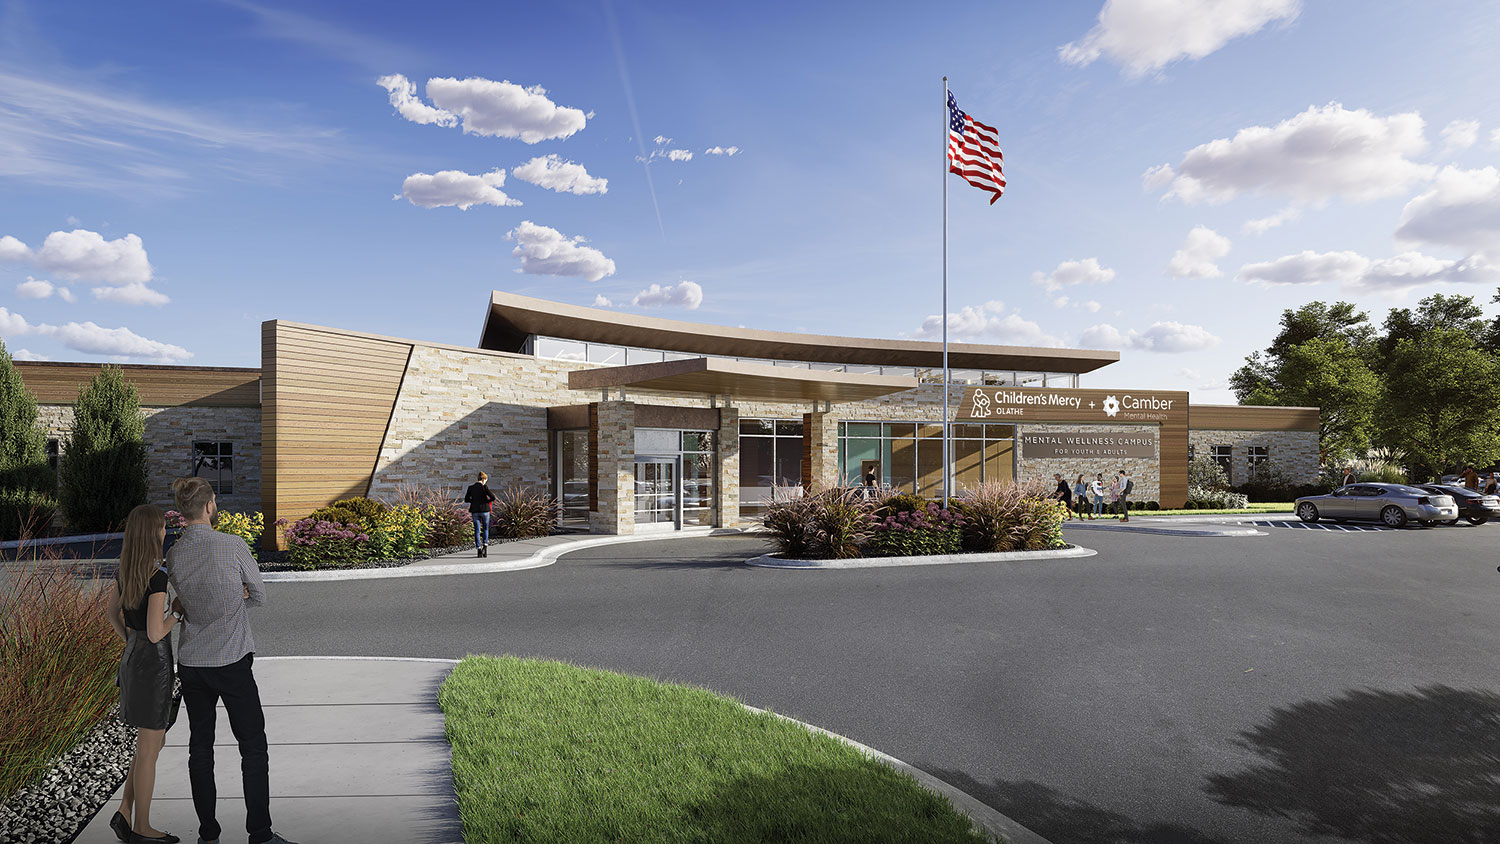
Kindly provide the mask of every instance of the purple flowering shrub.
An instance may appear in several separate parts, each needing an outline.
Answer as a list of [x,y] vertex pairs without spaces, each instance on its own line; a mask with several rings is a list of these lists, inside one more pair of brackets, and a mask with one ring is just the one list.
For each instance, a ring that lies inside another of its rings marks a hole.
[[[956,510],[943,508],[939,502],[932,501],[910,509],[901,506],[912,502],[902,501],[896,506],[888,506],[875,514],[877,518],[866,544],[867,556],[919,556],[952,554],[961,551],[964,519]],[[907,495],[900,498],[912,499],[917,497]]]
[[[319,568],[341,568],[354,565],[369,557],[369,535],[356,529],[334,522],[306,517],[285,527],[289,565],[298,570],[311,570]],[[287,525],[284,519],[278,521],[278,525]]]

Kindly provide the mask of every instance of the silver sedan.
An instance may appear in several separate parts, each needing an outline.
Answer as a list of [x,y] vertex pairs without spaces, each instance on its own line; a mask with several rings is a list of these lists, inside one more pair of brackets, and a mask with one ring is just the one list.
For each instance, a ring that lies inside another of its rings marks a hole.
[[1380,521],[1392,528],[1404,527],[1410,520],[1426,525],[1458,518],[1458,511],[1454,498],[1401,484],[1375,483],[1357,483],[1343,486],[1326,495],[1308,496],[1296,499],[1295,513],[1305,522],[1314,522],[1324,517],[1335,521],[1354,520]]

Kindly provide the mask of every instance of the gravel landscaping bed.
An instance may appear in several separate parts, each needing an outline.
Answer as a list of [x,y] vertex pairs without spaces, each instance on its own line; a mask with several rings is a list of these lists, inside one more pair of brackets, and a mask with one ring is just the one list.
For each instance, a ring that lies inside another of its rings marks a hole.
[[18,790],[0,805],[0,841],[22,844],[65,844],[71,842],[110,798],[125,779],[135,741],[135,730],[119,721],[117,706],[73,749],[56,760],[47,774],[38,784]]

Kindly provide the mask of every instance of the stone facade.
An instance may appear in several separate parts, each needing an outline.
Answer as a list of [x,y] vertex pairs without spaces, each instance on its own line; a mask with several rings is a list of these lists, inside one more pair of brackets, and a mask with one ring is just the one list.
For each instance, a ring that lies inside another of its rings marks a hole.
[[[1050,486],[1055,485],[1053,474],[1062,474],[1071,488],[1079,474],[1084,474],[1088,480],[1093,480],[1097,474],[1104,474],[1106,491],[1121,469],[1127,470],[1133,482],[1132,502],[1158,501],[1160,490],[1160,437],[1157,437],[1157,453],[1155,457],[1125,458],[1113,457],[1101,459],[1055,458],[1026,458],[1023,440],[1018,436],[1016,443],[1018,481],[1042,481]],[[1028,433],[1075,433],[1085,428],[1089,434],[1118,434],[1125,435],[1156,434],[1157,425],[1088,425],[1045,423],[1025,423],[1018,426],[1018,434],[1022,430]]]
[[[261,417],[260,408],[173,406],[169,407],[142,407],[147,455],[148,491],[151,502],[170,509],[173,505],[170,483],[193,472],[193,441],[227,442],[233,444],[232,492],[218,495],[219,508],[227,512],[248,512],[261,510]],[[39,421],[50,439],[56,439],[62,452],[73,423],[73,405],[38,405]]]
[[838,424],[841,419],[830,412],[813,412],[803,416],[804,431],[802,471],[804,486],[814,486],[826,489],[839,485],[841,479],[838,452]]
[[1213,446],[1231,445],[1232,451],[1231,465],[1229,473],[1231,485],[1242,485],[1250,480],[1250,447],[1255,446],[1267,446],[1269,462],[1294,484],[1308,484],[1317,482],[1320,463],[1320,439],[1317,431],[1270,431],[1192,430],[1189,434],[1190,447],[1195,458],[1213,456]]
[[720,411],[720,425],[716,433],[717,446],[715,488],[715,526],[720,527],[736,527],[739,523],[740,446],[739,441],[739,413],[736,407],[722,407]]
[[608,534],[633,534],[635,530],[635,445],[634,404],[627,401],[604,401],[591,408],[591,428],[596,434],[591,440],[591,461],[596,467],[597,486],[591,491],[592,511],[589,517],[592,532]]

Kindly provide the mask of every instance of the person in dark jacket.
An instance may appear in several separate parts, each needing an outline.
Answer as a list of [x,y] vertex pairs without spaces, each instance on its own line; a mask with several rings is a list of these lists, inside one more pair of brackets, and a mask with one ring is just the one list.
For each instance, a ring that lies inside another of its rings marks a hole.
[[474,526],[476,551],[478,557],[487,557],[488,535],[492,503],[497,499],[486,485],[488,475],[481,471],[477,476],[477,481],[467,489],[464,500],[469,506],[469,510]]
[[1071,519],[1072,515],[1072,491],[1071,487],[1065,479],[1059,474],[1053,474],[1057,485],[1056,489],[1052,497],[1064,503],[1067,513],[1066,518]]

